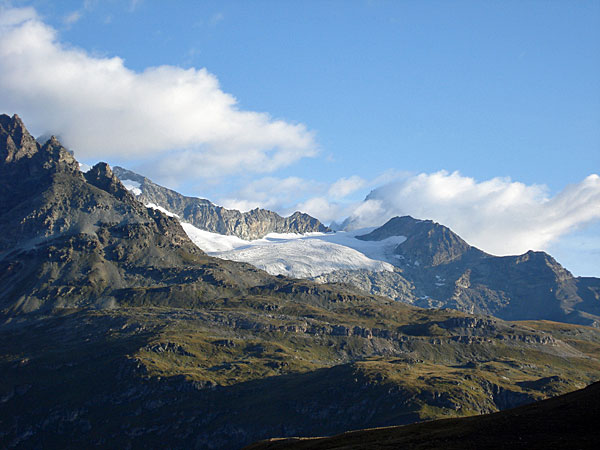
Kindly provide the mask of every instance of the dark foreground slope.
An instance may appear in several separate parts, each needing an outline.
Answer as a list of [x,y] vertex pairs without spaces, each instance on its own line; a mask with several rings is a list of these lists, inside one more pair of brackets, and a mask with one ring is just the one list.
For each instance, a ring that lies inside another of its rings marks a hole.
[[538,322],[519,324],[452,311],[429,311],[340,287],[271,276],[248,265],[210,258],[194,246],[176,221],[137,202],[103,163],[82,175],[73,157],[54,139],[39,147],[17,117],[0,116],[0,193],[3,206],[0,221],[0,444],[10,448],[235,448],[270,436],[327,435],[354,429],[492,412],[580,388],[600,378],[600,332],[594,328]]
[[293,233],[326,232],[331,230],[316,219],[305,213],[297,212],[288,217],[283,217],[272,211],[258,208],[244,213],[236,210],[230,210],[214,204],[208,200],[194,197],[188,197],[154,183],[147,178],[121,167],[115,167],[114,172],[119,179],[132,181],[139,184],[140,193],[136,195],[137,199],[145,204],[153,203],[177,215],[182,219],[200,229],[226,235],[234,235],[244,239],[259,239],[272,232],[283,233]]
[[307,439],[275,439],[254,444],[245,448],[249,450],[276,450],[280,449],[305,450],[338,449],[336,450],[385,449],[429,450],[438,449],[452,450],[485,449],[525,449],[529,450],[566,449],[596,449],[600,440],[600,429],[597,422],[600,417],[600,383],[596,383],[588,387],[565,395],[509,410],[492,414],[459,419],[450,419],[412,425],[350,432],[335,437]]
[[393,218],[381,227],[359,238],[365,240],[380,240],[393,236],[406,236],[406,240],[395,248],[398,270],[395,277],[405,282],[401,283],[390,275],[380,276],[374,284],[373,292],[386,292],[388,282],[397,285],[408,285],[412,287],[397,293],[398,299],[423,307],[446,307],[476,314],[489,314],[507,320],[549,320],[600,326],[600,278],[576,278],[547,253],[530,251],[522,255],[497,257],[471,246],[448,228],[429,220],[418,220],[406,216]]

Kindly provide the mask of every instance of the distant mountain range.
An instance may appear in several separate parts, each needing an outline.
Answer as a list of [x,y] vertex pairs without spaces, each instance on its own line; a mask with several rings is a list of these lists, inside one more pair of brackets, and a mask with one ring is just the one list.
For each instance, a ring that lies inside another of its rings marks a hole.
[[[190,240],[178,220],[138,201],[103,162],[82,173],[76,160],[54,137],[39,145],[17,116],[0,115],[0,374],[0,441],[6,448],[196,448],[233,449],[272,436],[331,435],[351,429],[394,425],[497,411],[581,388],[600,378],[600,330],[585,326],[538,321],[519,323],[448,310],[418,308],[339,284],[324,284],[272,275],[251,265],[208,256]],[[411,238],[374,241],[353,240],[367,248],[397,248]]]
[[292,233],[327,232],[331,230],[316,219],[304,213],[296,212],[288,217],[283,217],[272,211],[257,208],[251,211],[243,213],[239,211],[227,209],[216,205],[205,199],[184,196],[174,191],[156,184],[147,178],[133,172],[117,166],[113,170],[115,174],[131,191],[141,203],[160,206],[200,229],[226,235],[231,235],[250,240],[261,238],[270,233]]
[[[208,234],[194,235],[194,231],[186,227],[186,231],[201,248],[220,258],[248,262],[271,273],[312,279],[321,282],[338,282],[352,285],[372,294],[382,295],[413,305],[430,308],[451,308],[474,314],[488,314],[507,320],[550,320],[600,326],[600,278],[575,277],[546,253],[531,251],[519,256],[496,257],[471,246],[447,227],[428,220],[419,220],[406,216],[393,218],[381,227],[361,236],[359,232],[345,232],[301,238],[283,237],[257,242],[228,241],[228,246],[217,236]],[[245,213],[216,206],[207,200],[185,197],[173,191],[157,185],[146,178],[121,168],[115,168],[115,172],[141,202],[159,206],[202,230],[225,235],[234,235],[247,240],[261,238],[272,232],[283,233],[329,232],[318,220],[299,212],[285,219],[270,211],[256,210]]]

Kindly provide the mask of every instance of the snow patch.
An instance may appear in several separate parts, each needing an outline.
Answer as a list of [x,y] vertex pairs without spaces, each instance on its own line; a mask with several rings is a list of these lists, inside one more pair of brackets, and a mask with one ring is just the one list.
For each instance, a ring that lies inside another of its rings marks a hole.
[[339,270],[352,270],[365,269],[373,271],[393,271],[393,266],[388,263],[371,259],[360,252],[345,246],[317,239],[293,239],[265,244],[251,245],[245,248],[214,254],[221,258],[248,262],[274,275],[283,274],[289,276],[303,278],[311,277]]
[[176,214],[171,212],[160,206],[153,203],[149,203],[145,205],[147,208],[151,208],[162,212],[168,216],[170,217],[174,217],[178,219],[180,218],[180,216]]
[[197,228],[191,224],[182,222],[181,225],[188,236],[197,246],[207,253],[212,254],[229,251],[241,247],[248,245],[250,241],[246,241],[236,236],[223,235],[202,230]]
[[[122,180],[121,179],[121,183],[125,186],[124,187],[135,195],[141,195],[142,192],[140,188],[140,183],[132,180],[126,179]],[[160,209],[160,207],[157,207],[153,209]]]

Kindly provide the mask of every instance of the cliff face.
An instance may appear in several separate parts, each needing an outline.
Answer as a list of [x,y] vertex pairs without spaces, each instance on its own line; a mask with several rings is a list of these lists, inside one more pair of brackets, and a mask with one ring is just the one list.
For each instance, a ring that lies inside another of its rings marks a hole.
[[135,191],[137,199],[145,204],[153,203],[177,215],[183,220],[190,223],[200,229],[226,235],[233,235],[248,240],[259,239],[272,232],[287,233],[326,232],[332,231],[316,219],[304,213],[296,212],[288,217],[283,217],[272,211],[257,208],[245,213],[220,207],[205,199],[184,196],[174,191],[155,184],[147,178],[118,166],[114,168],[114,173],[123,181],[130,180],[139,185],[139,191]]

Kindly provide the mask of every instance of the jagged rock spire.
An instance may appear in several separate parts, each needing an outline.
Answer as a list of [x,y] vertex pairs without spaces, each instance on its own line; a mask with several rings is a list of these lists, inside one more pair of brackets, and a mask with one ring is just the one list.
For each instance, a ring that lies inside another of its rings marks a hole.
[[0,116],[0,158],[3,162],[8,163],[27,157],[31,158],[35,154],[39,151],[40,146],[27,130],[19,116],[15,114],[11,117],[4,114]]
[[108,164],[104,162],[100,162],[95,165],[87,172],[84,175],[85,179],[90,183],[99,188],[115,196],[121,200],[128,198],[133,201],[132,195],[127,190],[113,172]]
[[25,172],[30,175],[37,172],[42,168],[46,170],[64,170],[73,171],[78,170],[78,164],[72,154],[53,135],[42,147],[28,131],[19,116],[16,114],[11,117],[4,114],[0,116],[0,162],[2,165],[19,163],[25,161],[35,159],[32,164],[24,163],[30,167]]

